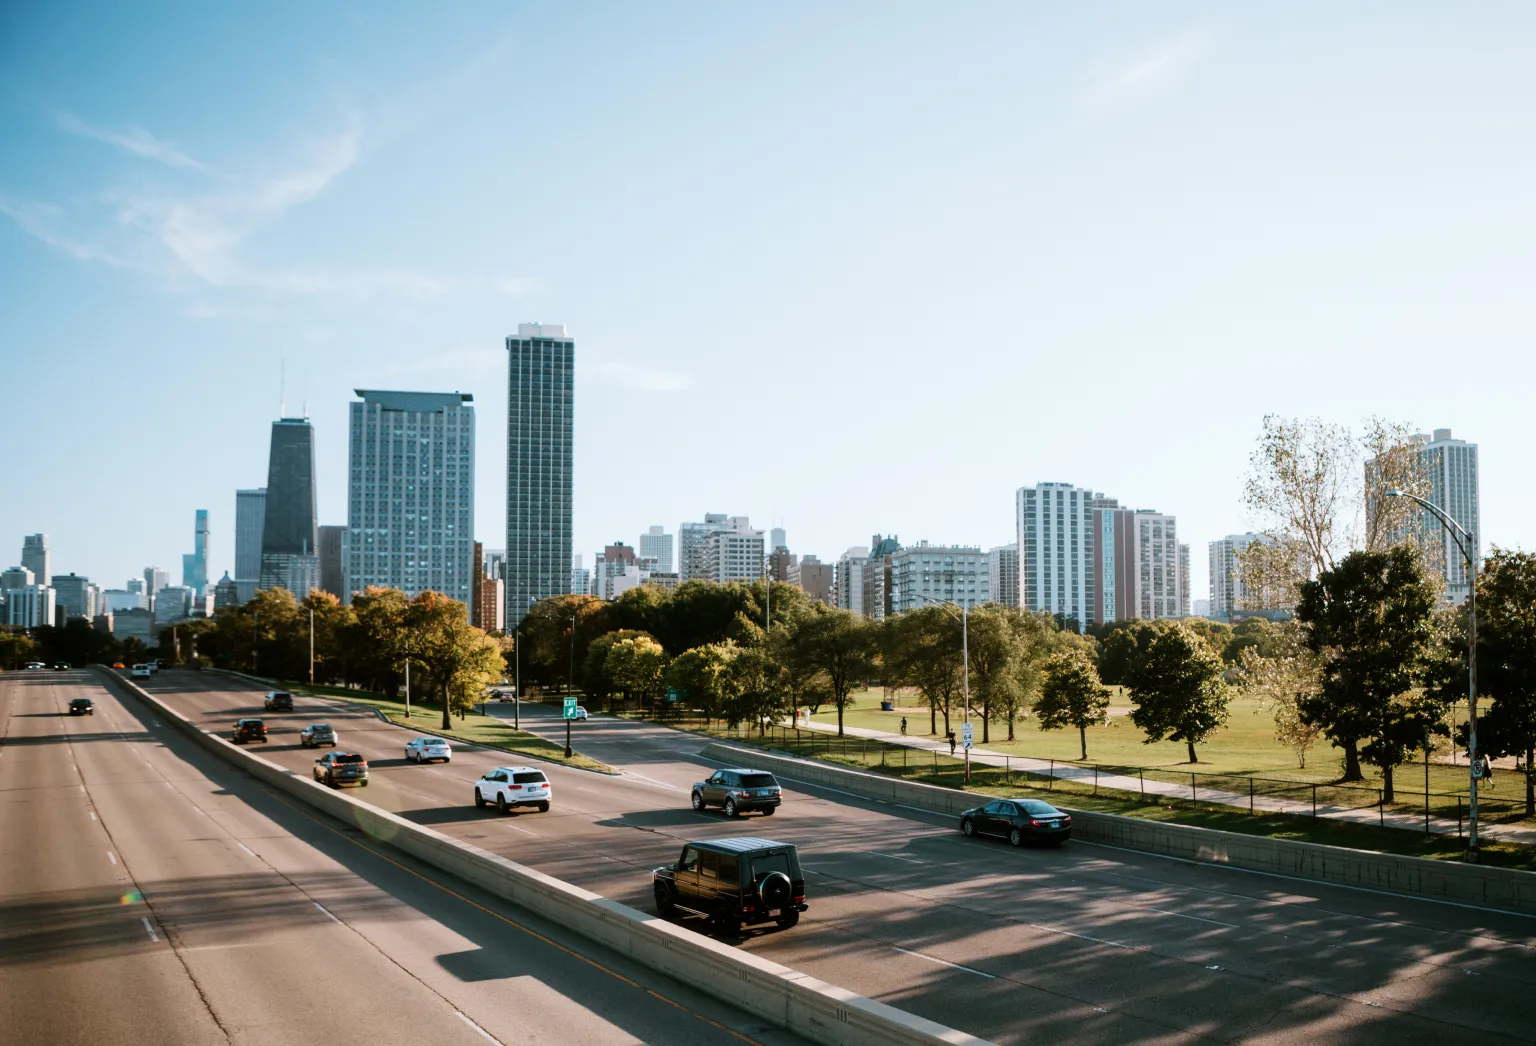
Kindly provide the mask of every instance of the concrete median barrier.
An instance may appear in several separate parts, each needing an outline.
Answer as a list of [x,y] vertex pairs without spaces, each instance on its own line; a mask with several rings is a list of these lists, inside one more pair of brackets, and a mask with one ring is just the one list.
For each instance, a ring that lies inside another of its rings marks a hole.
[[[1166,856],[1311,880],[1536,914],[1536,873],[1381,853],[1151,821],[1062,807],[1072,814],[1074,838]],[[990,795],[932,785],[715,741],[702,749],[703,757],[730,765],[766,769],[785,779],[827,786],[860,796],[953,816],[994,798]]]
[[138,700],[198,743],[258,779],[347,824],[356,824],[373,838],[533,912],[640,963],[780,1027],[827,1046],[992,1046],[985,1040],[908,1013],[694,933],[663,920],[421,826],[271,762],[206,731],[173,708],[110,669],[97,669],[114,687]]

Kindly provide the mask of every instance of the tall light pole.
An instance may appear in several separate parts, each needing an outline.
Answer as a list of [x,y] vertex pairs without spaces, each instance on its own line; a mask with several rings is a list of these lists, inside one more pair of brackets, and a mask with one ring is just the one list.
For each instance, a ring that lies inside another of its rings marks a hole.
[[406,716],[408,720],[411,715],[410,665],[411,665],[410,655],[408,653],[405,664],[405,698]]
[[[964,721],[968,726],[971,714],[968,681],[968,603],[962,603],[952,600],[941,600],[919,593],[914,593],[919,598],[938,606],[953,614],[953,607],[959,607],[962,625],[963,689],[964,701]],[[970,784],[970,749],[966,747],[964,758],[964,779],[966,784]]]
[[1476,688],[1476,642],[1477,630],[1476,607],[1477,564],[1475,552],[1471,547],[1472,537],[1466,530],[1441,509],[1421,497],[1401,490],[1394,489],[1386,491],[1386,496],[1410,499],[1431,513],[1442,525],[1455,542],[1467,563],[1469,583],[1468,674],[1469,724],[1468,739],[1469,764],[1469,825],[1467,861],[1475,862],[1478,858],[1478,789],[1480,769],[1477,753],[1476,729],[1477,723]]
[[520,729],[520,660],[521,638],[520,630],[515,630],[514,639],[515,672],[514,689],[514,729]]
[[314,685],[314,613],[313,608],[309,608],[308,612],[309,618],[309,685],[312,692]]

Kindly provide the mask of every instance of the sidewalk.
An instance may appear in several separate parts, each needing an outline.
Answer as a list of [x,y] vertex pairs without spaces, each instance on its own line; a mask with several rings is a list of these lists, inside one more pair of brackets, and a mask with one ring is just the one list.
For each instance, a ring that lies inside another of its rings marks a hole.
[[[995,767],[1008,767],[1043,777],[1076,782],[1095,781],[1094,767],[1005,754],[980,748],[971,749],[972,763]],[[1312,804],[1288,799],[1203,788],[1196,793],[1198,801],[1237,808],[1302,816],[1314,816]],[[1315,816],[1373,826],[1382,824],[1407,830],[1424,831],[1424,816],[1395,812],[1379,813],[1375,807],[1348,808],[1319,804]],[[1096,778],[1098,786],[1116,790],[1185,800],[1192,799],[1190,786],[1099,771]],[[947,740],[904,735],[876,729],[844,726],[844,736],[867,739],[949,756]],[[1504,825],[1481,824],[1479,835],[1518,845],[1536,846],[1536,829]],[[1457,835],[1457,822],[1431,816],[1429,826],[1432,834]],[[836,734],[836,724],[803,721],[780,724],[807,730]]]

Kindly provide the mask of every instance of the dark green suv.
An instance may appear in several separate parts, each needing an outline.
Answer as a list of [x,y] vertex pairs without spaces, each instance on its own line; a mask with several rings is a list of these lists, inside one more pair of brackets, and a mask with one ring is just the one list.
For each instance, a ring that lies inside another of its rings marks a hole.
[[738,936],[743,926],[772,922],[785,929],[795,926],[801,913],[807,911],[804,877],[795,845],[754,837],[736,837],[686,843],[677,862],[653,870],[653,885],[658,914],[668,918],[681,913],[707,918],[716,934],[727,937]]

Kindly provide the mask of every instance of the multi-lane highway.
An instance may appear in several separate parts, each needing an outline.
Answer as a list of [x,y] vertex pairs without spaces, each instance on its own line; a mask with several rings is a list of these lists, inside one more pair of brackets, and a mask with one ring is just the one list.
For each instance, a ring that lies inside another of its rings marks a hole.
[[[797,1039],[634,964],[278,796],[150,716],[140,701],[115,696],[92,672],[0,674],[0,1045],[214,1044],[577,1043],[799,1044]],[[70,717],[65,707],[77,695],[95,699],[94,716]]]
[[[1075,841],[1062,851],[1014,850],[993,842],[962,839],[946,819],[791,782],[785,807],[774,817],[736,820],[689,810],[688,785],[709,773],[696,736],[602,716],[576,726],[580,748],[625,772],[615,777],[550,766],[556,801],[552,812],[503,815],[472,808],[472,782],[487,768],[510,761],[505,754],[461,747],[452,765],[414,766],[402,760],[408,733],[364,713],[301,697],[295,713],[266,717],[273,741],[258,750],[269,759],[303,771],[315,756],[297,746],[297,730],[306,722],[327,718],[374,766],[373,785],[358,797],[636,907],[650,908],[649,868],[674,858],[686,838],[760,833],[799,844],[809,875],[811,911],[795,929],[748,932],[739,946],[872,997],[999,1042],[1335,1042],[1384,1044],[1533,1041],[1536,1031],[1536,918],[1187,863]],[[151,686],[198,722],[223,730],[239,715],[261,715],[260,687],[217,674],[166,673]],[[554,737],[562,730],[550,710],[525,706],[525,725]]]

